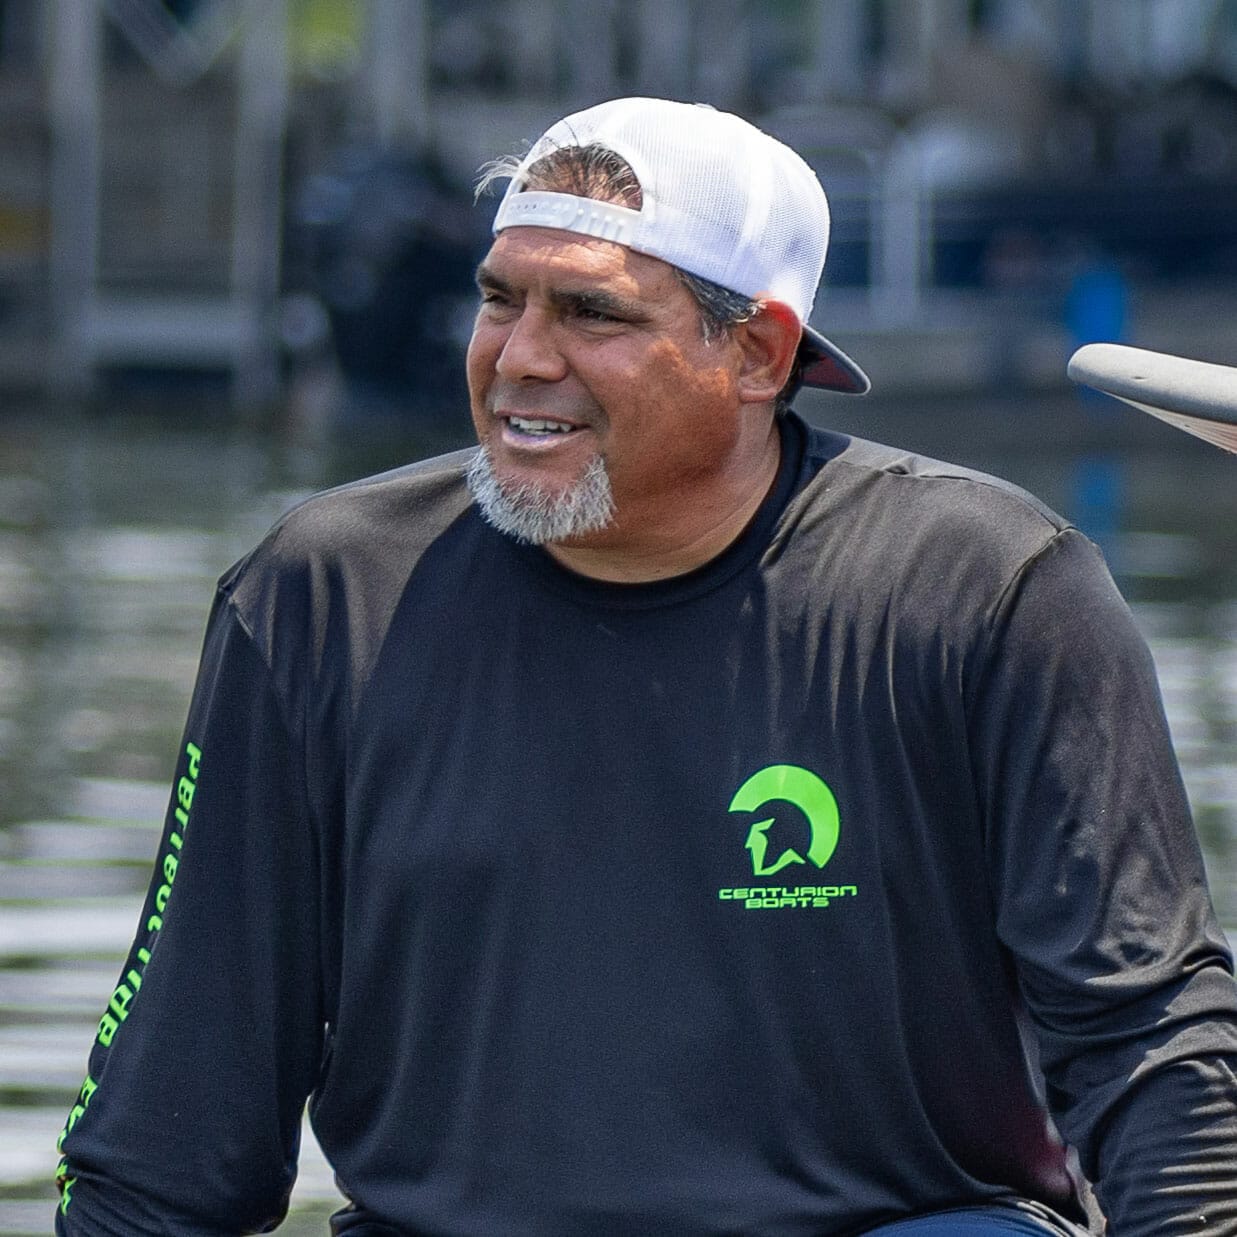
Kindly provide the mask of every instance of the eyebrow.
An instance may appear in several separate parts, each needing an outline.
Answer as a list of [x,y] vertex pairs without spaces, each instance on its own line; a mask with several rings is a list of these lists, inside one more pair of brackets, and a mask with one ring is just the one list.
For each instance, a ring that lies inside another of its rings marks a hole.
[[[574,312],[582,311],[606,314],[638,320],[647,317],[647,313],[639,303],[602,289],[587,288],[583,289],[550,289],[549,296],[550,301],[559,308]],[[483,262],[476,270],[475,281],[480,291],[494,291],[510,296],[514,287]]]
[[478,289],[483,291],[490,289],[501,292],[510,292],[510,285],[491,269],[483,263],[476,268],[474,279]]

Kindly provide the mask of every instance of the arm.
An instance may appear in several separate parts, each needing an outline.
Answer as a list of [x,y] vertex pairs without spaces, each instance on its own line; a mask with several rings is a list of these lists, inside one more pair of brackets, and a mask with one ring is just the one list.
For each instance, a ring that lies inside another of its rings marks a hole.
[[134,943],[90,1051],[88,1077],[62,1137],[60,1234],[231,1234],[260,1231],[283,1216],[292,1185],[303,1104],[318,1075],[322,1045],[317,849],[306,801],[303,745],[292,729],[263,659],[223,593],[212,614],[154,875]]
[[1094,549],[1079,533],[1061,532],[1013,580],[995,608],[972,682],[970,731],[1000,937],[1011,952],[1039,1043],[1050,1103],[1065,1138],[1076,1146],[1114,1233],[1122,1237],[1180,1233],[1237,1234],[1237,996],[1229,951],[1211,907],[1202,859],[1167,729],[1150,654]]
[[[1114,1113],[1105,1132],[1097,1171],[1108,1215],[1138,1215],[1138,1229],[1110,1225],[1110,1231],[1119,1237],[1127,1231],[1153,1233],[1237,1234],[1237,1082],[1237,1053],[1177,1061],[1147,1078]],[[1170,1170],[1156,1167],[1165,1159],[1156,1142],[1168,1141],[1173,1148]],[[1148,1165],[1156,1175],[1144,1178]]]

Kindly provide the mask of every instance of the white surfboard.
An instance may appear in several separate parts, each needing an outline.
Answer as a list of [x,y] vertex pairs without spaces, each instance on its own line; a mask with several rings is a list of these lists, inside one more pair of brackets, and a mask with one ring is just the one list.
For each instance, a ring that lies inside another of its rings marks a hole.
[[1078,348],[1068,363],[1067,374],[1072,380],[1115,397],[1147,413],[1229,451],[1237,454],[1237,368],[1113,343],[1094,343]]

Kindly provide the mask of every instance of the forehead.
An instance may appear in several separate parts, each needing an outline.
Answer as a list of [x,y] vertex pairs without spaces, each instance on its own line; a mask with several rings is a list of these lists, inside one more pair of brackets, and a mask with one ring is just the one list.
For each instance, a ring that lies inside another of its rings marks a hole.
[[666,299],[680,293],[690,301],[689,294],[670,264],[613,242],[541,227],[512,227],[497,235],[479,270],[479,278],[494,277],[514,286],[531,287],[541,286],[576,289],[599,285],[622,295]]

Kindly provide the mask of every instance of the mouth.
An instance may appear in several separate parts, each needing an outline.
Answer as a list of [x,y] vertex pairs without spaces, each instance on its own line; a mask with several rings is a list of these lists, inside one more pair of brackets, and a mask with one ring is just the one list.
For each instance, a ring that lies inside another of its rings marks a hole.
[[542,417],[522,416],[508,413],[500,416],[504,431],[504,437],[510,440],[522,442],[541,442],[560,441],[582,431],[584,427],[570,422]]

